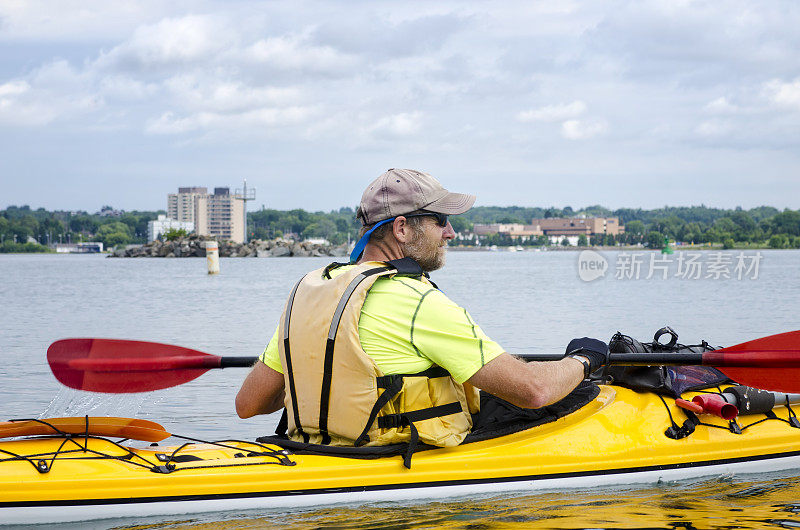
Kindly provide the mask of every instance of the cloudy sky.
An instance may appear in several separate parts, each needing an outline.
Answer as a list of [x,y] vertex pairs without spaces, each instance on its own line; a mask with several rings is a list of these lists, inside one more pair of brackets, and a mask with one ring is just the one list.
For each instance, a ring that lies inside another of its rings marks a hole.
[[182,1],[2,0],[0,7],[0,209],[10,205],[95,211],[105,204],[128,210],[166,208],[166,195],[185,185],[240,187],[243,178],[258,191],[251,207],[326,209],[355,205],[366,183],[391,166],[427,170],[452,190],[477,193],[479,205],[651,207],[681,205],[800,207],[800,4],[794,0],[542,2],[390,1],[252,2]]

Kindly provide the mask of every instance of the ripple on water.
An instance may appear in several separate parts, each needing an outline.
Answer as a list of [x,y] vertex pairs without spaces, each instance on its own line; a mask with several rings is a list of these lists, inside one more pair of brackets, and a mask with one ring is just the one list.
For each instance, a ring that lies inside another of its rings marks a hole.
[[[536,495],[506,494],[499,496],[488,495],[450,501],[424,502],[398,504],[386,503],[301,509],[291,512],[273,510],[238,513],[205,514],[189,518],[127,520],[115,523],[107,521],[98,526],[77,525],[69,528],[113,528],[117,530],[167,529],[203,530],[213,529],[232,530],[262,528],[323,529],[330,530],[393,529],[485,529],[556,528],[563,529],[612,528],[693,529],[800,528],[800,487],[797,480],[777,474],[757,477],[728,477],[655,486],[602,488],[544,492]],[[759,492],[753,495],[737,495],[742,492]],[[782,487],[769,487],[777,481]],[[675,502],[676,497],[684,499],[683,503]]]

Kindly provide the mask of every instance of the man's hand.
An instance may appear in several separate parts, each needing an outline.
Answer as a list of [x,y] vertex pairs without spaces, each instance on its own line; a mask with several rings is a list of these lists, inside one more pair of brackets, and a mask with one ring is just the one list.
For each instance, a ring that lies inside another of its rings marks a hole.
[[609,358],[609,348],[606,343],[597,339],[586,337],[572,339],[565,350],[568,357],[576,356],[586,358],[589,362],[589,367],[585,374],[586,378],[591,373],[607,365]]

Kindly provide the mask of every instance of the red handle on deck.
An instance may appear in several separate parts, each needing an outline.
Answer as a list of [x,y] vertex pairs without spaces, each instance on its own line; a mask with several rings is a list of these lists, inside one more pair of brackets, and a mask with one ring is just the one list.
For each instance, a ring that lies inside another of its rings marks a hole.
[[678,407],[700,414],[704,412],[703,407],[695,403],[679,398],[675,399],[675,403]]

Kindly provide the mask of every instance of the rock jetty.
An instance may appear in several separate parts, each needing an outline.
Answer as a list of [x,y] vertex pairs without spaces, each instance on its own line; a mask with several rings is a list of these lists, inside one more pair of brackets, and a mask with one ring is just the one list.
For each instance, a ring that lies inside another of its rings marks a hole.
[[[348,255],[348,249],[346,244],[336,246],[330,245],[323,245],[307,242],[297,242],[280,238],[271,240],[254,240],[244,244],[227,241],[218,241],[219,257],[293,257],[326,256],[340,257]],[[204,236],[190,235],[190,236],[171,241],[154,241],[144,245],[115,250],[109,257],[206,257],[205,242],[215,238]]]

